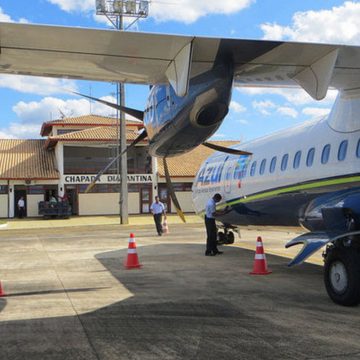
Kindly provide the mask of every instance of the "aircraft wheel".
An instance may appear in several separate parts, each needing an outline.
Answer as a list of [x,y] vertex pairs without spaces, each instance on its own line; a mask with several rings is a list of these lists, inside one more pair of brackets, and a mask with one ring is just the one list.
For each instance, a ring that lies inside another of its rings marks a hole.
[[220,231],[219,231],[217,235],[218,235],[217,242],[218,245],[221,245],[225,243],[226,241],[226,236],[224,232]]
[[324,280],[326,289],[329,296],[335,303],[346,306],[354,306],[360,303],[360,255],[357,249],[352,247],[333,247],[328,250],[325,260],[324,273]]
[[226,237],[226,244],[233,244],[234,242],[234,238],[235,240],[234,234],[233,232],[229,232]]

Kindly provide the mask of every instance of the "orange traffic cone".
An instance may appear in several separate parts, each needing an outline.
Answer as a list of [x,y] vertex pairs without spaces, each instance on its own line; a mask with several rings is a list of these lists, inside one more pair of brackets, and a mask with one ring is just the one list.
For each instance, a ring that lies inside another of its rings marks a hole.
[[163,226],[162,224],[163,233],[165,234],[169,234],[169,228],[167,223],[167,219],[164,219]]
[[253,271],[249,274],[256,275],[266,275],[271,273],[272,271],[268,270],[267,265],[266,257],[264,251],[262,240],[260,236],[257,239],[257,243],[254,262],[253,269]]
[[126,269],[132,269],[139,268],[143,265],[140,265],[137,253],[136,246],[135,238],[133,233],[130,234],[130,235],[128,247],[128,253],[126,261],[124,265]]
[[5,292],[3,290],[2,285],[0,280],[0,297],[1,297],[5,296]]

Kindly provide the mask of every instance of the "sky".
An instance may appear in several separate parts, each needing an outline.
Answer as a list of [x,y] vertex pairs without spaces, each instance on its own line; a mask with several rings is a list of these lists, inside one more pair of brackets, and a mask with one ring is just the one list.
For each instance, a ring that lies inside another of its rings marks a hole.
[[[151,0],[148,18],[137,22],[128,30],[160,33],[181,34],[229,38],[281,40],[360,45],[360,1],[320,0],[182,0]],[[69,89],[115,102],[116,84],[90,81],[81,81],[0,74],[0,138],[40,138],[40,129],[43,122],[66,117],[86,115],[90,113],[108,116],[114,115],[113,110],[71,94],[64,89]],[[336,90],[329,90],[326,98],[321,101],[314,101],[301,89],[284,89],[234,88],[229,113],[212,140],[232,140],[247,141],[328,113],[336,97]],[[108,29],[113,27],[106,18],[95,14],[95,0],[0,0],[0,21],[82,27],[89,28]],[[148,86],[126,85],[126,106],[144,110],[148,91]],[[129,25],[132,20],[126,19]]]

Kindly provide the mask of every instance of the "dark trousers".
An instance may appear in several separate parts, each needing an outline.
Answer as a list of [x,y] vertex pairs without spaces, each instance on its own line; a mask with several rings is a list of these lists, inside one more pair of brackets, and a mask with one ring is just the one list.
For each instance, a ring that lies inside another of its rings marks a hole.
[[218,252],[217,245],[217,230],[216,226],[215,219],[211,218],[207,218],[205,215],[205,223],[207,235],[206,249],[206,253],[208,253],[212,252],[216,253]]
[[18,210],[18,214],[19,218],[23,218],[25,215],[25,208],[23,207],[19,207]]
[[155,214],[153,215],[157,231],[157,232],[159,235],[163,232],[162,225],[162,213],[158,214]]

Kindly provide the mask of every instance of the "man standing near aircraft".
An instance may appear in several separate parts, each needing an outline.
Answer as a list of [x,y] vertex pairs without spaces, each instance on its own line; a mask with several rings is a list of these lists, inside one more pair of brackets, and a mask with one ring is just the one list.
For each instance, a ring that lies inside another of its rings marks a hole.
[[214,256],[218,254],[224,253],[217,249],[217,230],[215,220],[215,216],[218,214],[216,210],[216,203],[221,202],[222,196],[217,192],[212,198],[208,200],[205,209],[205,223],[207,235],[206,249],[205,256]]
[[153,214],[154,220],[159,237],[160,235],[161,237],[163,232],[162,225],[162,214],[166,220],[166,216],[165,207],[163,203],[159,201],[159,197],[155,195],[155,200],[152,204],[150,208],[151,213]]

